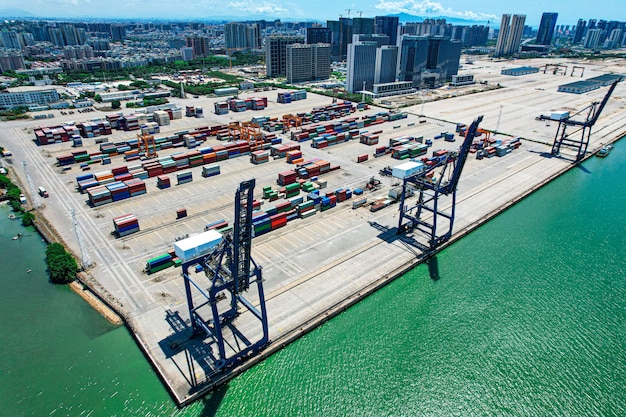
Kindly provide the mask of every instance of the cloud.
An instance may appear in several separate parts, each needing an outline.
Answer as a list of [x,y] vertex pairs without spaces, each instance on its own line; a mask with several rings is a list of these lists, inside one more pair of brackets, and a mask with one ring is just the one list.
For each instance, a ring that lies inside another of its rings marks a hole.
[[406,13],[414,15],[421,15],[444,16],[462,18],[473,20],[490,20],[497,19],[496,15],[471,11],[458,11],[448,7],[444,7],[441,3],[435,1],[425,0],[420,1],[416,0],[380,0],[374,7],[387,13]]
[[242,11],[253,13],[264,14],[283,14],[289,12],[286,8],[278,4],[265,1],[258,2],[249,0],[245,0],[243,1],[237,1],[228,3],[228,7],[233,10]]

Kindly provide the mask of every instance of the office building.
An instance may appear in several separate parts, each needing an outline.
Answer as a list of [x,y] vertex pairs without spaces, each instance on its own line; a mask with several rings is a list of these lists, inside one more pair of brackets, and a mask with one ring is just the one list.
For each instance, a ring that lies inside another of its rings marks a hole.
[[524,29],[525,15],[516,15],[504,14],[502,17],[499,33],[494,54],[495,57],[505,56],[514,54],[518,52],[521,41],[522,35]]
[[376,42],[370,41],[365,42],[360,42],[350,43],[347,48],[347,61],[346,90],[349,92],[358,92],[364,90],[371,90],[374,84],[376,67],[375,65],[378,46]]
[[24,92],[0,93],[0,106],[8,108],[19,106],[34,104],[44,104],[61,100],[56,89],[48,89],[50,90],[45,90]]
[[539,45],[550,45],[552,41],[554,34],[556,23],[558,17],[558,13],[553,13],[543,12],[542,16],[538,31],[537,37],[535,43]]
[[412,81],[414,87],[434,87],[442,84],[458,73],[461,50],[461,42],[451,40],[447,37],[435,36],[419,36],[403,35],[401,43],[399,77],[400,81]]
[[224,26],[224,33],[225,45],[228,50],[236,49],[240,50],[251,49],[260,49],[262,40],[261,37],[261,32],[258,24],[229,23]]
[[286,46],[286,74],[287,82],[292,83],[324,79],[330,78],[330,44],[305,44],[295,43]]
[[316,44],[318,43],[331,44],[332,37],[332,33],[331,29],[327,28],[317,27],[313,27],[309,28],[306,28],[306,44]]
[[354,34],[375,34],[375,22],[373,18],[341,18],[337,21],[327,21],[327,26],[331,31],[331,58],[334,60],[342,60],[346,59],[347,49],[347,45],[352,42],[352,38]]
[[377,84],[391,83],[396,81],[397,69],[398,47],[395,45],[384,45],[378,47],[376,51],[375,66],[374,83]]
[[286,50],[287,46],[298,43],[303,44],[304,42],[304,37],[300,36],[273,35],[265,38],[266,62],[266,75],[269,77],[286,76],[287,66],[287,54]]
[[375,16],[375,33],[387,35],[390,39],[389,45],[396,45],[398,37],[399,23],[399,16]]

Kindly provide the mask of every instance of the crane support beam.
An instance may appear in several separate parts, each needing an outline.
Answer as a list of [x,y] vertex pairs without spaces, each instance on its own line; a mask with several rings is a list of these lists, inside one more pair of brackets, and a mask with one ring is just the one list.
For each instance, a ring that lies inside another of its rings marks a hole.
[[[235,196],[235,220],[232,232],[223,236],[222,240],[209,254],[185,261],[182,265],[186,296],[193,333],[192,337],[202,337],[210,339],[212,347],[206,358],[216,375],[263,349],[269,342],[269,329],[261,269],[250,256],[253,236],[252,215],[255,179],[241,182]],[[237,327],[236,319],[247,312],[257,326],[246,322],[245,331]],[[256,307],[242,295],[251,290],[251,284],[256,284]],[[198,275],[191,275],[191,267],[201,265],[207,280],[200,282]]]
[[[398,233],[407,233],[415,230],[426,234],[428,243],[425,251],[431,252],[451,238],[455,216],[456,192],[460,176],[479,125],[484,116],[479,116],[472,123],[467,130],[464,140],[458,152],[450,152],[431,167],[416,174],[403,179],[398,228]],[[410,204],[407,196],[409,187],[417,190],[417,202]],[[444,197],[450,197],[451,207],[447,210],[442,210],[440,200]],[[438,172],[437,178],[433,175]]]
[[[561,147],[567,147],[576,151],[576,161],[581,160],[586,154],[590,140],[592,127],[594,126],[621,78],[617,78],[613,83],[600,103],[595,102],[575,114],[559,120],[555,120],[543,115],[538,117],[541,120],[549,120],[558,121],[559,123],[553,144],[551,153],[555,156],[560,155]],[[584,121],[571,119],[583,113],[587,113]],[[567,133],[568,126],[576,126],[581,128],[572,133]],[[579,136],[576,137],[572,134],[581,132]]]

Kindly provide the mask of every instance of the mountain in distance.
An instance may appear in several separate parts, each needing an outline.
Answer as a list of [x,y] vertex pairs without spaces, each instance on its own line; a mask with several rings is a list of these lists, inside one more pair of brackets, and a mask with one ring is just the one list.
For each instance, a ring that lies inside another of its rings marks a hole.
[[[488,21],[486,20],[473,20],[457,18],[453,17],[440,16],[438,17],[429,17],[428,19],[434,20],[441,19],[445,19],[446,23],[449,23],[453,25],[461,26],[482,25],[487,25]],[[399,13],[395,14],[390,14],[386,16],[398,17],[400,23],[418,22],[419,23],[423,22],[426,18],[421,17],[412,15],[407,13]],[[493,26],[499,22],[490,21],[489,24]]]
[[0,9],[0,17],[4,18],[21,17],[32,17],[35,16],[31,13],[27,11],[21,9],[13,8],[6,8],[4,9]]

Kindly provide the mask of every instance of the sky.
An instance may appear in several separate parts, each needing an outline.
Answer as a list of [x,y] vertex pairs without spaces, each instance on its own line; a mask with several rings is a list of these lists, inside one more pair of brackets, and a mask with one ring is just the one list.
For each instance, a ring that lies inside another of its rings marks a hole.
[[555,12],[559,14],[557,24],[575,24],[579,18],[626,21],[625,0],[550,0],[499,0],[360,0],[356,1],[318,0],[191,0],[184,1],[168,0],[0,0],[0,10],[19,9],[38,17],[61,17],[73,18],[86,17],[103,18],[186,19],[201,20],[221,17],[255,19],[272,18],[306,20],[336,20],[340,17],[371,17],[402,12],[423,17],[446,16],[481,21],[499,22],[503,13],[526,14],[526,25],[538,26],[542,12]]

